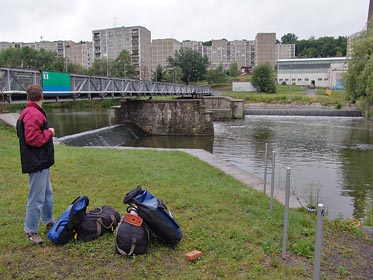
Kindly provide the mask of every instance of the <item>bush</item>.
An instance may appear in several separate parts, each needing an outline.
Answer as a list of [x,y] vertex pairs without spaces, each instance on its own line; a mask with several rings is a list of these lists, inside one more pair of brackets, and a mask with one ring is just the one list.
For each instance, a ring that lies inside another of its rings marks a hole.
[[256,68],[253,73],[252,82],[253,85],[258,91],[262,92],[271,93],[275,93],[276,91],[275,81],[274,76],[274,72],[272,68],[269,64],[263,64],[256,67]]

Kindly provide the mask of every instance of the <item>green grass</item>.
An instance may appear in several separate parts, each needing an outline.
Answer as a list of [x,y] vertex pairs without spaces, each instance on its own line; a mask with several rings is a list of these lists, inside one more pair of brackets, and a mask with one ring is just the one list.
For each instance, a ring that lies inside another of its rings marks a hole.
[[[114,234],[106,234],[94,241],[84,242],[74,240],[63,246],[55,246],[46,236],[44,227],[40,225],[40,232],[45,241],[41,247],[29,244],[23,231],[23,226],[28,188],[28,176],[20,172],[18,141],[14,129],[0,125],[0,155],[2,160],[0,166],[0,206],[2,210],[0,221],[0,279],[122,279],[217,279],[311,279],[316,216],[300,210],[290,210],[287,248],[288,256],[285,261],[281,259],[284,208],[279,202],[274,202],[272,215],[268,214],[269,198],[261,192],[255,191],[219,170],[196,158],[180,151],[122,150],[73,147],[59,145],[55,147],[56,164],[51,168],[51,177],[54,193],[56,219],[63,213],[67,206],[79,195],[87,195],[90,200],[89,210],[107,204],[123,215],[126,208],[122,201],[126,193],[139,185],[153,193],[157,197],[163,199],[181,225],[184,237],[174,250],[153,239],[146,254],[129,258],[122,257],[114,252]],[[349,225],[339,220],[336,225],[325,220],[325,235],[330,236],[339,231],[351,231]],[[194,262],[186,261],[183,255],[193,250],[203,251],[203,256]],[[325,251],[332,252],[338,241],[329,237],[325,241]],[[345,266],[334,273],[346,275],[351,268]],[[352,233],[361,237],[360,231],[354,229]],[[332,259],[325,256],[324,263]],[[332,265],[325,263],[326,269]]]
[[[46,240],[43,246],[33,246],[27,242],[23,229],[24,214],[28,188],[27,176],[20,171],[18,144],[14,129],[10,129],[0,125],[0,153],[2,160],[0,167],[0,206],[2,210],[0,233],[0,279],[7,279],[84,279],[118,279],[124,277],[128,279],[310,279],[311,273],[301,264],[286,265],[281,259],[282,225],[283,206],[275,201],[273,215],[268,214],[269,199],[261,193],[247,187],[221,171],[183,152],[166,152],[147,150],[117,150],[56,146],[56,163],[51,172],[51,176],[55,201],[55,215],[57,219],[75,197],[81,194],[87,195],[90,200],[89,210],[106,204],[111,206],[123,215],[127,206],[122,203],[125,193],[140,185],[152,192],[156,196],[164,200],[181,225],[184,237],[175,249],[167,247],[153,240],[147,254],[125,259],[114,252],[114,235],[108,234],[92,242],[72,241],[63,246],[55,246],[46,237],[44,227],[40,226],[41,235]],[[307,263],[311,261],[314,238],[313,234],[315,222],[314,217],[291,209],[288,248],[290,254],[296,254]],[[189,262],[184,259],[184,254],[193,250],[202,250],[203,256],[195,262]]]
[[230,90],[232,89],[226,86],[222,88],[224,91],[223,96],[230,96],[234,98],[243,99],[245,103],[259,103],[284,104],[296,103],[301,104],[319,103],[323,105],[334,106],[338,107],[343,106],[349,103],[346,99],[346,95],[344,90],[334,90],[330,96],[326,95],[326,89],[318,89],[315,96],[307,96],[306,94],[307,88],[302,86],[282,85],[276,85],[276,93],[247,92],[234,92]]

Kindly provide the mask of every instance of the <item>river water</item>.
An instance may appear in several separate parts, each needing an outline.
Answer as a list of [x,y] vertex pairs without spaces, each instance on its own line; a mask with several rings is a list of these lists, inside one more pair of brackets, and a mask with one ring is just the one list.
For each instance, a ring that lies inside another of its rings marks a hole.
[[[222,159],[233,163],[242,169],[264,179],[264,165],[265,143],[268,143],[268,166],[267,183],[270,184],[271,176],[272,152],[275,151],[275,180],[274,184],[276,188],[284,188],[286,167],[291,167],[291,186],[296,195],[306,204],[310,203],[315,204],[317,200],[325,204],[329,218],[350,217],[362,218],[368,210],[373,212],[373,122],[358,118],[324,117],[270,116],[246,116],[244,119],[214,123],[215,137],[147,137],[139,139],[126,145],[135,146],[177,148],[202,148]],[[56,130],[57,137],[78,133],[115,124],[110,110],[104,109],[88,111],[54,109],[47,112],[50,123]]]

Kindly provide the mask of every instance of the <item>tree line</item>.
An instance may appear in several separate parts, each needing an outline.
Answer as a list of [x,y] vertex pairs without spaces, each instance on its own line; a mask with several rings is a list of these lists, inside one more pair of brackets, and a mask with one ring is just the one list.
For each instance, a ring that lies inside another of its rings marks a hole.
[[352,55],[349,64],[348,70],[344,77],[346,84],[346,88],[348,96],[353,102],[359,99],[364,100],[369,104],[373,104],[373,19],[371,19],[366,30],[362,32],[353,40],[352,45]]
[[295,34],[291,33],[287,33],[281,37],[281,41],[277,43],[288,44],[295,44],[295,56],[299,58],[311,58],[334,57],[342,57],[346,56],[347,48],[347,38],[342,36],[337,37],[339,38],[329,37],[321,37],[316,40],[313,36],[307,40],[298,40],[298,38]]
[[38,50],[28,47],[22,47],[20,48],[7,48],[0,52],[0,66],[16,68],[25,68],[43,70],[47,71],[66,72],[70,73],[91,75],[98,76],[126,77],[135,79],[138,74],[131,61],[130,54],[124,49],[117,58],[113,60],[109,59],[95,59],[91,67],[85,68],[79,65],[69,62],[67,58],[60,56],[54,51],[50,51],[43,49]]

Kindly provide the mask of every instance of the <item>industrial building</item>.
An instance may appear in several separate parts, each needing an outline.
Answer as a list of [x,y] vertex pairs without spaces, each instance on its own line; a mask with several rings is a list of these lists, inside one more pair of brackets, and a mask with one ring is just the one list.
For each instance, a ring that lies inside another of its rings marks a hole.
[[316,87],[320,87],[334,89],[344,89],[342,78],[343,73],[347,71],[348,65],[348,58],[344,57],[337,57],[335,58],[316,58],[294,59],[279,59],[277,67],[277,84],[286,84]]

